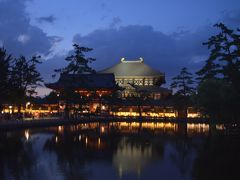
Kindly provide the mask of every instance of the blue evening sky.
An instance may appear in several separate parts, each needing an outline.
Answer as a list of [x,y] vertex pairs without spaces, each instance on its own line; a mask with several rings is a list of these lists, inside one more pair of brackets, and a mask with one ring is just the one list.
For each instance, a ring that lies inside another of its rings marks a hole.
[[167,83],[167,87],[171,81],[171,78],[177,74],[182,67],[186,67],[193,73],[201,67],[208,56],[209,51],[202,44],[212,35],[217,34],[217,29],[212,26],[216,23],[222,22],[231,28],[235,29],[240,27],[240,0],[0,0],[0,46],[4,46],[8,52],[15,56],[24,55],[28,57],[37,54],[42,56],[43,63],[39,68],[45,82],[52,82],[58,79],[52,79],[53,70],[62,67],[66,65],[65,58],[71,51],[73,42],[95,49],[88,56],[94,57],[98,60],[91,65],[97,70],[106,68],[119,62],[122,57],[129,59],[144,58],[145,63],[166,74]]
[[[31,18],[31,23],[43,29],[47,34],[60,36],[64,38],[64,43],[63,47],[70,48],[72,43],[72,39],[75,34],[85,35],[97,29],[101,29],[108,28],[115,25],[123,26],[132,25],[151,25],[154,29],[168,34],[176,31],[187,30],[193,31],[202,26],[215,23],[226,13],[230,13],[240,8],[240,0],[39,0],[32,0],[27,3],[27,11]],[[53,16],[55,20],[53,24],[47,23],[40,23],[36,21],[38,17]]]

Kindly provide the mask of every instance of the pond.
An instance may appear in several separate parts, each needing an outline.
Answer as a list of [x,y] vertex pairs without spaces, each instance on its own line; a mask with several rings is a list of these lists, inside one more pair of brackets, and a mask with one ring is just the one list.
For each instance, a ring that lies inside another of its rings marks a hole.
[[97,179],[161,179],[170,180],[174,179],[185,180],[194,179],[198,180],[203,179],[240,179],[239,171],[240,155],[240,130],[237,124],[226,125],[222,124],[214,125],[205,124],[169,123],[132,123],[121,122],[117,123],[97,123],[81,124],[73,126],[62,126],[40,129],[29,129],[17,131],[0,132],[0,179],[39,180],[56,180]]

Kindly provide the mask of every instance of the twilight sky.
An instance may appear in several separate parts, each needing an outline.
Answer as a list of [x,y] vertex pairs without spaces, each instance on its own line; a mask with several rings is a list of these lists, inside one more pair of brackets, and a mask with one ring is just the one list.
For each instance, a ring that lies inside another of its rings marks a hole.
[[[0,46],[4,46],[8,52],[17,56],[21,54],[28,56],[36,54],[41,54],[44,62],[39,68],[46,82],[57,80],[51,78],[54,69],[64,66],[64,59],[71,49],[73,42],[95,49],[89,56],[95,57],[98,60],[92,65],[98,70],[102,69],[119,62],[120,58],[133,59],[143,57],[146,63],[161,71],[166,73],[168,83],[172,77],[178,73],[180,68],[184,66],[188,67],[192,72],[196,71],[202,65],[208,54],[208,50],[201,44],[217,31],[211,26],[218,22],[223,22],[233,28],[240,27],[240,0],[0,0]],[[38,90],[42,94],[46,91]]]

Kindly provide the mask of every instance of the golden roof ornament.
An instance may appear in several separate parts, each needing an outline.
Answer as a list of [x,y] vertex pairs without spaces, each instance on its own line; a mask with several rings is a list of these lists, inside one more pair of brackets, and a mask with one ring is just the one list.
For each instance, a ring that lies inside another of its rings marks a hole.
[[132,61],[134,60],[127,61],[125,58],[121,58],[121,63],[143,63],[143,61],[144,61],[142,57],[141,57],[137,60]]

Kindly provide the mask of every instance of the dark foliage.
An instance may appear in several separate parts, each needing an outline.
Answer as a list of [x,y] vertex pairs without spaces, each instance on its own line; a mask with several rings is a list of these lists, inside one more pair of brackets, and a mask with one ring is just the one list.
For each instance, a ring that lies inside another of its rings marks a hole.
[[199,104],[199,106],[203,108],[204,112],[211,117],[221,119],[228,119],[235,120],[239,118],[240,96],[240,34],[240,30],[238,29],[235,31],[230,29],[220,22],[219,24],[214,25],[220,30],[219,34],[213,36],[209,38],[208,42],[202,44],[209,46],[208,47],[210,51],[210,55],[205,64],[204,67],[197,72],[198,78],[200,80],[198,88],[197,100]]
[[220,31],[219,34],[213,36],[209,38],[208,42],[202,44],[209,46],[208,47],[210,51],[210,55],[204,67],[199,71],[197,73],[202,81],[206,79],[210,79],[212,78],[219,77],[225,79],[230,82],[233,86],[235,88],[239,91],[240,91],[240,30],[238,29],[237,28],[236,33],[232,30],[228,28],[227,28],[224,24],[220,23],[213,26],[217,27]]
[[[64,68],[60,69],[55,69],[56,74],[57,73],[66,74],[80,74],[91,73],[95,73],[96,71],[89,66],[89,63],[91,63],[97,59],[91,58],[89,58],[85,57],[85,53],[92,51],[92,48],[82,47],[77,44],[73,44],[74,50],[74,54],[71,55],[65,58],[66,61],[70,63]],[[65,102],[65,118],[69,118],[69,109],[72,103],[78,104],[79,105],[79,109],[75,109],[76,111],[81,110],[86,103],[88,98],[82,96],[69,87],[65,87],[60,93],[59,98]]]
[[180,74],[173,78],[173,83],[172,81],[171,87],[172,89],[176,89],[175,96],[183,97],[187,97],[192,95],[195,91],[195,88],[193,86],[194,84],[193,77],[192,73],[188,72],[187,68],[185,67],[181,69]]
[[219,120],[223,119],[228,120],[234,120],[240,117],[240,113],[239,109],[240,105],[240,97],[236,90],[232,87],[230,83],[224,80],[220,79],[208,79],[201,83],[198,88],[197,100],[199,104],[199,106],[204,108],[202,112],[209,116],[214,120]]
[[188,72],[187,68],[185,67],[181,69],[180,74],[175,77],[172,79],[173,81],[171,85],[171,88],[175,90],[175,92],[172,98],[173,98],[175,106],[175,107],[179,112],[179,117],[186,118],[187,116],[187,108],[191,103],[192,105],[191,98],[195,93],[195,89],[193,86],[194,84],[193,77],[192,73]]
[[6,103],[8,101],[10,94],[10,92],[8,90],[10,86],[10,80],[9,82],[11,69],[12,56],[7,54],[6,50],[4,48],[0,48],[0,110],[1,108],[1,104]]
[[40,59],[40,56],[34,56],[30,59],[29,60],[24,57],[25,56],[21,56],[18,58],[12,58],[12,56],[8,54],[4,48],[0,48],[0,109],[2,108],[2,104],[6,103],[7,104],[11,104],[21,106],[25,101],[27,97],[27,96],[31,96],[36,93],[35,90],[36,88],[42,81],[40,74],[37,69],[37,65],[41,63],[39,59]]
[[173,78],[173,81],[170,88],[175,89],[176,92],[174,93],[173,97],[172,97],[174,101],[175,107],[180,112],[182,112],[182,117],[185,118],[187,117],[187,108],[191,103],[191,98],[194,94],[195,92],[195,88],[192,86],[194,85],[193,76],[189,71],[188,73],[187,67],[186,69],[185,67],[181,69],[180,74]]
[[29,60],[24,57],[25,56],[19,56],[21,57],[15,59],[14,62],[11,73],[10,82],[11,80],[11,91],[12,103],[21,104],[23,103],[26,96],[31,96],[36,93],[35,90],[38,85],[42,82],[42,79],[40,74],[37,69],[37,64],[41,64],[40,57],[41,56],[34,56],[30,59]]
[[56,69],[55,72],[58,73],[82,74],[85,73],[95,73],[95,70],[88,65],[97,59],[91,58],[89,58],[85,57],[85,53],[92,51],[92,48],[82,47],[77,44],[73,44],[74,50],[74,54],[67,57],[65,59],[68,63],[68,65],[64,68],[60,69]]

